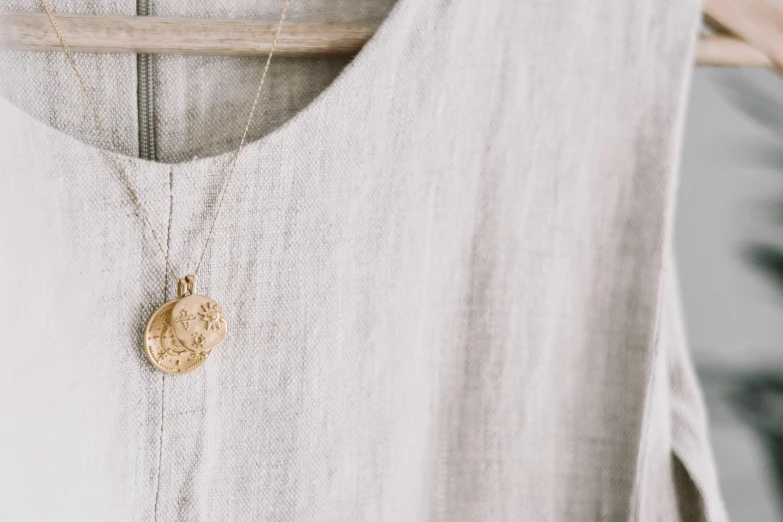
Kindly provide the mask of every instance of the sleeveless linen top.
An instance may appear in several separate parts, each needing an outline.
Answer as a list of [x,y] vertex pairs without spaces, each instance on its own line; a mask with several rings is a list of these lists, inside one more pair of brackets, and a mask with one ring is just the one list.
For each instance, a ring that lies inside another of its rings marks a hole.
[[[698,1],[415,1],[293,0],[289,21],[381,22],[380,29],[356,58],[277,58],[196,285],[227,312],[229,335],[201,369],[184,376],[167,376],[149,366],[142,349],[142,331],[152,310],[175,296],[176,286],[115,167],[62,53],[4,53],[0,59],[0,326],[2,350],[0,369],[0,519],[46,521],[620,521],[725,520],[707,435],[704,408],[683,333],[671,252],[672,214],[685,103],[700,8]],[[135,55],[76,55],[166,250],[182,275],[194,270],[264,59],[153,56],[152,79],[144,84]],[[153,4],[151,15],[277,18],[282,0],[160,1]],[[54,1],[57,12],[136,14],[135,1]],[[142,88],[154,105],[152,125],[142,130],[138,106]],[[40,11],[35,0],[1,0],[3,11]],[[155,162],[138,158],[139,142],[154,132]]]

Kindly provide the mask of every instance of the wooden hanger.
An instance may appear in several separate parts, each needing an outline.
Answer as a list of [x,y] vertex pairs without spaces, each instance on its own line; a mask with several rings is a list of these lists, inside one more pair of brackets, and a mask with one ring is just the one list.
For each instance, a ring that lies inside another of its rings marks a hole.
[[704,6],[705,18],[724,32],[735,35],[763,56],[768,59],[768,66],[774,67],[779,71],[783,70],[783,0],[706,0]]
[[[254,56],[268,53],[277,23],[257,20],[170,18],[131,16],[61,15],[57,17],[73,51],[86,52]],[[703,66],[783,68],[783,0],[705,0],[705,16],[712,25],[721,29],[722,34],[701,36],[696,51],[696,63]],[[375,32],[378,26],[366,24],[321,24],[285,23],[278,42],[277,53],[287,55],[355,54]],[[0,50],[54,51],[62,49],[45,13],[0,13]]]

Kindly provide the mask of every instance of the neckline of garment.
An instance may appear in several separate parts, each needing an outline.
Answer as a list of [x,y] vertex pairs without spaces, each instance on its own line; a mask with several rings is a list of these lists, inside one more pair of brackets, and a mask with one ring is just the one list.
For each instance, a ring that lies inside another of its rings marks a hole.
[[[307,126],[309,121],[317,119],[319,111],[323,111],[337,97],[344,91],[356,92],[362,89],[350,86],[362,78],[361,72],[369,67],[375,61],[384,61],[383,49],[399,47],[391,45],[390,39],[395,36],[395,28],[407,13],[418,6],[412,0],[398,0],[375,33],[354,58],[338,75],[335,79],[308,104],[281,125],[262,137],[248,142],[243,146],[242,155],[251,154],[255,151],[274,148],[286,135],[294,132],[297,126]],[[221,153],[171,163],[152,161],[129,155],[118,153],[120,160],[127,165],[139,168],[162,168],[174,169],[189,167],[195,170],[202,170],[209,165],[220,165],[229,163],[237,150],[230,150]],[[17,111],[54,138],[69,142],[71,146],[93,154],[111,154],[108,149],[90,143],[80,138],[58,129],[26,112],[0,94],[0,103]],[[371,79],[372,75],[362,76]]]

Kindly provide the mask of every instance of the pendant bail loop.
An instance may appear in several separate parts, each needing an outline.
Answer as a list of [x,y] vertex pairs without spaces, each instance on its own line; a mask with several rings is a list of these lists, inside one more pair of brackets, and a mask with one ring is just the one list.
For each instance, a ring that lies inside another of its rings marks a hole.
[[178,280],[178,298],[181,299],[186,296],[186,292],[191,295],[195,294],[195,275],[190,274]]

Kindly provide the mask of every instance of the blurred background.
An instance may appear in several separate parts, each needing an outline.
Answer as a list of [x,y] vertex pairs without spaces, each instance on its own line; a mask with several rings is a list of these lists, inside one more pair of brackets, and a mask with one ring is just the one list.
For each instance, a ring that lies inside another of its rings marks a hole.
[[762,70],[728,70],[696,68],[694,74],[687,119],[675,233],[675,241],[688,336],[709,409],[713,443],[724,497],[732,521],[783,522],[783,425],[783,78]]

